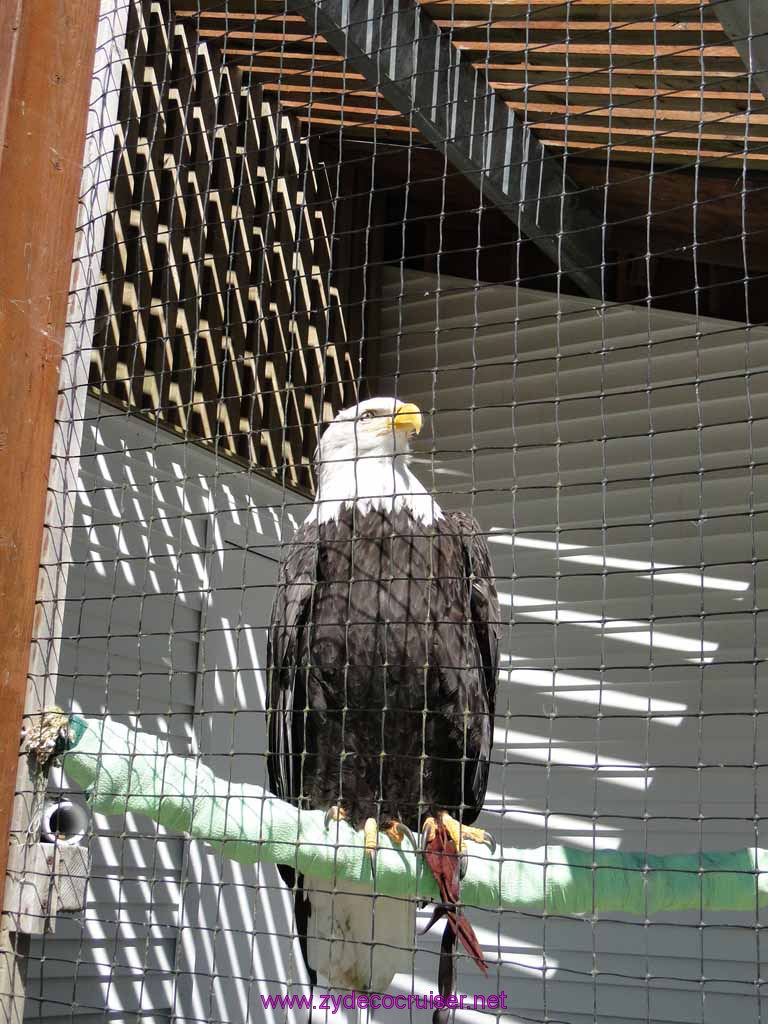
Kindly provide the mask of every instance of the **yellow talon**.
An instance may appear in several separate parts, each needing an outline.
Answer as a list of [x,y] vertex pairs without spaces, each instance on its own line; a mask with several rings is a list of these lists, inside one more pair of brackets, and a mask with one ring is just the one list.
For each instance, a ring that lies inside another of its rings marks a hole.
[[378,824],[375,818],[370,817],[366,819],[363,830],[364,834],[364,849],[374,865],[375,865],[376,854],[378,846]]
[[[465,844],[469,841],[484,845],[495,851],[496,845],[492,835],[483,829],[469,826],[462,824],[444,811],[438,813],[438,818],[451,837],[460,853],[468,852]],[[433,816],[424,820],[423,829],[425,839],[428,843],[434,837],[437,827],[437,821]]]
[[381,831],[391,839],[396,845],[401,845],[405,834],[400,828],[398,823],[392,821],[389,826]]
[[378,847],[378,838],[379,834],[387,835],[396,845],[400,846],[406,836],[409,839],[414,849],[418,849],[417,843],[410,829],[406,824],[392,819],[386,827],[380,829],[377,820],[370,816],[365,822],[363,830],[364,838],[364,850],[370,858],[373,871],[375,872]]
[[382,831],[397,845],[402,845],[403,839],[407,837],[414,849],[418,849],[418,845],[414,836],[410,828],[402,822],[395,819],[391,821],[387,828]]
[[434,817],[430,816],[423,821],[422,831],[423,839],[425,844],[431,842],[435,835],[438,827],[438,823]]

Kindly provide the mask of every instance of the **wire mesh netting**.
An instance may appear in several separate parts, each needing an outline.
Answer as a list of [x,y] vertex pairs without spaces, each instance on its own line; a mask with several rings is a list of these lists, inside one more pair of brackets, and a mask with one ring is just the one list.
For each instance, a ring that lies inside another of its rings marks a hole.
[[[91,856],[83,908],[48,921],[39,908],[10,980],[29,1020],[307,1021],[309,1000],[312,1016],[427,1021],[447,970],[439,926],[422,935],[434,909],[394,876],[421,857],[379,835],[380,895],[371,893],[372,859],[338,821],[323,832],[340,864],[348,847],[361,855],[336,876],[289,855],[265,853],[279,828],[268,793],[309,812],[339,805],[359,830],[369,817],[417,831],[442,809],[494,835],[497,851],[468,843],[465,910],[488,970],[458,944],[455,1021],[702,1022],[763,1021],[761,858],[766,778],[763,528],[766,430],[766,37],[756,5],[682,0],[354,0],[104,0],[100,23],[43,565],[39,623],[29,684],[37,708],[55,703],[98,737],[91,786],[53,767],[44,802],[22,786],[14,842],[83,846]],[[213,791],[194,790],[176,818],[176,787],[208,768],[226,841],[205,843],[194,818]],[[97,757],[105,721],[126,744],[110,768]],[[350,992],[384,992],[383,1006],[338,1005]]]

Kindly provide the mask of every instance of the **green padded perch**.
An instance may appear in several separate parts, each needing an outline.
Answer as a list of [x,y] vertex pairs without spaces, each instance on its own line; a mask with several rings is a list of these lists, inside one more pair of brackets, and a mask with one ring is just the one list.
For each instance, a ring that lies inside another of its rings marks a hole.
[[[106,815],[144,814],[169,829],[213,844],[228,858],[243,863],[267,862],[294,865],[304,874],[335,880],[341,888],[346,880],[373,885],[370,863],[363,850],[362,836],[344,822],[333,822],[325,829],[323,812],[300,811],[256,786],[230,783],[216,776],[197,759],[172,755],[165,741],[109,721],[70,716],[68,749],[62,760],[69,777],[86,791],[93,810]],[[752,911],[768,902],[768,851],[756,849],[683,855],[661,855],[582,850],[560,845],[529,849],[505,848],[492,852],[472,843],[467,872],[462,884],[462,898],[467,906],[569,915],[623,912],[646,918],[664,911]],[[387,895],[432,900],[438,896],[434,880],[406,839],[400,848],[381,835],[376,874],[376,891]]]

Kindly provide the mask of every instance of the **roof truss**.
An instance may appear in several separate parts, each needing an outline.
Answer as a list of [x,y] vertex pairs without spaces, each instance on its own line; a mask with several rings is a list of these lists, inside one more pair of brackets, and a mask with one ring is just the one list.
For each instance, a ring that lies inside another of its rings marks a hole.
[[602,233],[600,221],[566,174],[561,158],[551,155],[491,86],[481,71],[473,68],[415,0],[287,0],[288,9],[299,14],[359,73],[460,171],[569,277],[588,295],[601,298]]

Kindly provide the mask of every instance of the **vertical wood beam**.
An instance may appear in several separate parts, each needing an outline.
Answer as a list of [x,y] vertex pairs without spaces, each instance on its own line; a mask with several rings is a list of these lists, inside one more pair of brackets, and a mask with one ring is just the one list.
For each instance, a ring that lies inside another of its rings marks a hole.
[[0,56],[10,59],[0,72],[0,378],[0,650],[0,837],[0,891],[5,880],[10,822],[18,763],[19,735],[26,694],[31,641],[37,609],[35,604],[61,358],[63,353],[74,236],[99,4],[98,0],[10,0],[11,15],[0,17]]

